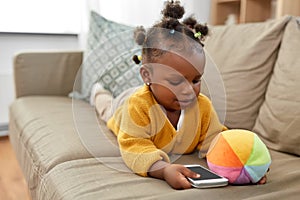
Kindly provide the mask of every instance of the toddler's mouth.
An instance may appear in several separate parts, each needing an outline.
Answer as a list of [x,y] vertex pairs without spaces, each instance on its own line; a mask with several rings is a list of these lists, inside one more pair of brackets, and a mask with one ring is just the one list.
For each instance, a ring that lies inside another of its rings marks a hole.
[[193,99],[178,100],[178,101],[180,105],[180,106],[185,107],[186,107],[192,103],[195,99],[196,98],[191,98]]

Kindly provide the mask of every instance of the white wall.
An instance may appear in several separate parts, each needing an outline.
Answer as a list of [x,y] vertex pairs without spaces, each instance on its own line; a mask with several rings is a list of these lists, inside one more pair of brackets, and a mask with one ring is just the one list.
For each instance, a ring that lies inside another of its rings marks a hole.
[[13,79],[11,75],[11,73],[0,73],[0,125],[8,122],[8,107],[9,105],[12,101],[14,97],[14,90]]
[[[146,28],[152,25],[161,18],[160,11],[162,10],[165,0],[109,0],[111,1],[103,0],[99,0],[98,7],[99,5],[98,11],[105,17],[112,20],[130,25],[144,25]],[[208,22],[209,18],[210,4],[210,0],[181,0],[182,4],[185,7],[186,13],[185,17],[195,13],[195,17],[202,23]],[[127,15],[129,11],[130,15]]]
[[65,49],[65,50],[72,49],[78,49],[78,41],[77,36],[71,35],[72,36],[60,35],[56,35],[20,34],[14,34],[0,33],[0,124],[8,122],[8,108],[14,99],[15,98],[14,93],[13,74],[13,58],[16,53],[24,51],[31,51],[46,50],[46,49],[50,50]]

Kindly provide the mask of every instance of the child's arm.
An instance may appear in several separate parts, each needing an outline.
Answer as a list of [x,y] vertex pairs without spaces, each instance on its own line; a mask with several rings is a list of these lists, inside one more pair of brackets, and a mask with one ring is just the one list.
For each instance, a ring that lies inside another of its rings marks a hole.
[[194,178],[198,178],[201,176],[200,175],[190,170],[184,166],[179,164],[172,164],[162,161],[156,161],[151,167],[148,173],[149,176],[165,180],[172,188],[177,189],[187,189],[192,187],[190,182],[185,178],[187,177]]

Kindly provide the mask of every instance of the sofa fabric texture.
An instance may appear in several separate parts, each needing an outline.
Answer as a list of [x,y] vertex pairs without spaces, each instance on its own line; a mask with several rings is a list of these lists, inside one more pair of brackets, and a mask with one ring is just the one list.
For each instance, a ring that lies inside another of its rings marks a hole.
[[[75,51],[63,52],[58,51],[56,52],[35,52],[33,55],[32,52],[26,52],[16,55],[14,59],[14,77],[16,88],[16,92],[17,98],[22,96],[35,95],[68,95],[72,91],[76,76],[81,65],[82,61],[82,52]],[[35,59],[37,55],[39,59]]]
[[290,17],[288,16],[275,21],[265,22],[267,23],[245,24],[237,26],[217,26],[212,28],[212,33],[205,43],[205,48],[219,70],[222,77],[226,93],[226,116],[225,125],[230,128],[242,128],[250,130],[253,128],[260,107],[264,100],[264,97],[273,67],[276,61],[277,56],[284,29]]
[[[183,199],[228,199],[232,200],[249,199],[295,199],[299,194],[297,186],[299,183],[300,173],[297,169],[300,163],[299,158],[274,151],[270,151],[273,160],[272,167],[268,175],[268,183],[265,185],[239,186],[229,186],[222,188],[200,189],[191,189],[182,191],[173,189],[163,181],[157,179],[141,177],[130,173],[122,172],[118,172],[114,169],[94,158],[68,162],[58,165],[45,176],[40,187],[38,189],[40,199],[46,200],[59,199],[89,199],[91,200],[98,199],[168,199],[182,200]],[[197,159],[198,158],[194,155],[177,162],[185,164],[189,163],[192,164],[198,163],[206,167],[206,163],[202,160]],[[118,165],[123,165],[122,161],[115,158],[113,162],[119,162]],[[57,188],[57,184],[61,186]],[[80,179],[80,184],[77,183]]]
[[298,155],[300,155],[300,134],[298,134],[300,129],[300,92],[299,88],[300,74],[300,56],[299,58],[300,50],[300,17],[297,19],[292,19],[285,30],[278,55],[270,82],[268,86],[266,96],[261,108],[255,124],[254,130],[260,133],[264,141],[269,147],[273,149]]
[[[272,162],[267,176],[269,181],[263,185],[228,186],[223,188],[203,189],[174,190],[164,181],[148,177],[141,177],[131,172],[124,164],[120,155],[116,139],[103,122],[98,120],[94,108],[86,101],[67,97],[73,90],[76,75],[83,61],[83,52],[31,52],[21,53],[16,56],[14,69],[16,92],[16,99],[10,107],[9,136],[28,184],[32,199],[54,200],[135,199],[247,199],[252,200],[265,199],[297,199],[300,195],[300,160],[299,129],[300,99],[299,54],[300,50],[299,39],[299,23],[296,17],[287,17],[260,23],[253,23],[223,27],[212,27],[213,33],[205,45],[206,50],[216,63],[224,82],[227,101],[226,124],[236,128],[243,128],[255,131],[266,144],[270,151]],[[198,158],[197,152],[177,157],[176,163],[187,164],[201,164],[206,166],[206,160]],[[43,77],[36,78],[41,73]]]

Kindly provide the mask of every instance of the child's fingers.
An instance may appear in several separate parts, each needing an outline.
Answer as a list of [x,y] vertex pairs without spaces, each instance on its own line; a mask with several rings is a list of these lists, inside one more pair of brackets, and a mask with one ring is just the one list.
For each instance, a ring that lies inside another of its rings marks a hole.
[[191,183],[189,182],[183,174],[182,173],[180,178],[181,180],[180,179],[181,186],[183,189],[187,189],[192,187]]
[[189,169],[185,167],[184,166],[182,173],[185,177],[195,178],[199,178],[201,175],[197,173],[196,173]]

